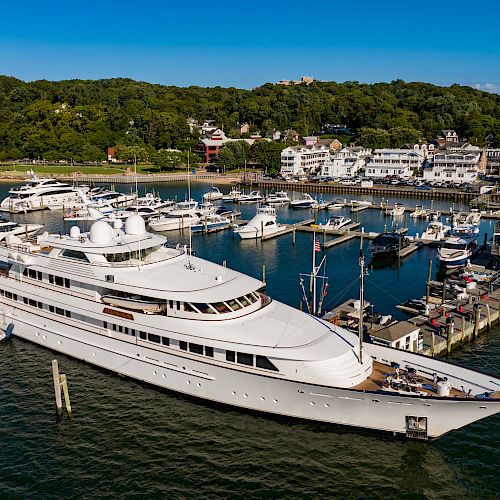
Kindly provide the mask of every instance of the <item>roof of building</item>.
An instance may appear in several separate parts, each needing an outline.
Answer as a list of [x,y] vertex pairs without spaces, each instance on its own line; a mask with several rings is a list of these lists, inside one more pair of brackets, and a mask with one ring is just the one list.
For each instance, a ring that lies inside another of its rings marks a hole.
[[416,331],[419,331],[419,327],[410,322],[404,321],[394,323],[386,327],[369,334],[372,337],[392,341],[396,341]]

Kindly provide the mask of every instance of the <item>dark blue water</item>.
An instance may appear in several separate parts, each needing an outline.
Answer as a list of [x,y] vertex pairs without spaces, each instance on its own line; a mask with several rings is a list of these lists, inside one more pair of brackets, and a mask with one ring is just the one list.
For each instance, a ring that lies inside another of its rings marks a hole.
[[[330,426],[266,417],[190,400],[127,380],[57,354],[62,371],[68,375],[75,419],[58,422],[54,419],[50,352],[17,339],[0,345],[0,493],[2,497],[118,496],[219,497],[251,496],[290,497],[487,498],[498,496],[499,422],[498,416],[457,431],[433,443],[400,442],[387,438],[334,429]],[[228,266],[261,278],[262,264],[266,264],[268,291],[274,297],[297,307],[301,297],[298,275],[311,269],[312,235],[299,233],[293,247],[291,234],[264,242],[240,241],[227,232],[192,236],[197,255],[220,263],[226,258]],[[435,250],[423,248],[402,261],[399,266],[371,270],[366,282],[368,300],[374,303],[378,311],[398,315],[395,304],[424,293],[428,259],[435,257]],[[329,307],[357,294],[359,241],[354,240],[327,251],[330,286],[327,299]],[[496,330],[452,355],[470,366],[494,370],[500,357],[500,330]],[[366,231],[379,231],[392,221],[374,209],[359,213],[359,219]],[[44,222],[50,230],[63,231],[62,215],[47,211],[12,218]],[[291,222],[311,217],[310,212],[285,209],[278,209],[280,222]],[[165,197],[184,197],[185,185],[154,186]],[[422,230],[426,223],[407,220],[411,235]],[[171,243],[187,242],[187,235],[168,233]],[[249,219],[254,214],[255,206],[242,206],[242,218]],[[193,196],[198,199],[208,186],[194,183]],[[482,231],[491,232],[492,224],[487,221],[481,224]],[[449,209],[449,203],[435,204],[434,208]],[[416,200],[404,200],[408,206],[415,206]],[[9,187],[0,186],[0,197]]]

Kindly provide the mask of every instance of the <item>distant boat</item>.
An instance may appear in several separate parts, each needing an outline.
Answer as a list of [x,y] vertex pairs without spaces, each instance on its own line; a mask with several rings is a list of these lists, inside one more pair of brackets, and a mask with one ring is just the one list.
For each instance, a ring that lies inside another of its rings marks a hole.
[[420,239],[426,243],[438,243],[444,240],[450,235],[451,227],[437,220],[430,222],[430,223],[422,234]]
[[240,190],[236,188],[232,188],[230,192],[229,193],[222,196],[222,201],[229,202],[235,202],[239,201],[239,200],[243,194]]
[[393,217],[399,217],[404,215],[405,211],[405,207],[401,204],[399,203],[395,203],[394,206],[390,212]]
[[342,228],[350,224],[351,224],[352,220],[343,216],[333,216],[335,217],[330,217],[325,223],[321,224],[318,225],[318,228],[323,229],[337,230]]
[[401,234],[397,233],[383,233],[376,237],[370,244],[369,250],[373,258],[383,258],[397,256],[398,251],[410,245],[411,243],[409,239]]
[[468,261],[481,249],[477,242],[479,229],[474,226],[470,227],[460,226],[458,233],[455,232],[457,228],[453,230],[454,234],[445,240],[444,244],[438,249],[437,259],[441,266],[448,268],[453,268],[467,265]]
[[234,233],[238,235],[242,239],[254,239],[273,234],[282,230],[285,227],[277,224],[276,209],[272,207],[265,206],[258,209],[256,215],[246,224],[235,229]]
[[216,214],[210,214],[201,218],[199,223],[194,224],[189,227],[192,232],[212,232],[226,229],[230,227],[231,221],[228,217],[226,217]]
[[428,209],[424,209],[422,205],[416,205],[415,210],[415,211],[410,214],[410,217],[415,218],[425,218],[428,216],[429,212],[429,210]]
[[308,193],[304,193],[302,199],[294,200],[291,201],[290,206],[291,208],[298,209],[305,209],[316,208],[318,205],[318,201],[310,196]]
[[212,185],[211,191],[207,192],[208,193],[203,194],[203,199],[206,201],[214,201],[223,199],[223,193],[217,187],[213,186]]
[[268,195],[265,199],[265,202],[269,205],[282,205],[290,203],[291,200],[286,191],[278,191]]
[[243,204],[253,203],[257,203],[261,201],[263,197],[261,196],[259,191],[253,191],[248,194],[245,194],[241,195],[238,201]]

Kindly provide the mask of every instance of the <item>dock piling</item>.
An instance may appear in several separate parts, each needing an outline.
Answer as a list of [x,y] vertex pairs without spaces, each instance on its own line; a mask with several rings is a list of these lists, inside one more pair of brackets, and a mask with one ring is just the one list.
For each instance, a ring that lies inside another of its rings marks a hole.
[[262,282],[264,283],[264,287],[266,284],[266,267],[264,263],[262,266]]
[[57,360],[53,359],[52,362],[52,370],[54,387],[55,395],[55,399],[56,411],[58,416],[62,416],[63,412],[62,403],[61,391],[59,371],[58,364]]
[[65,374],[61,374],[63,375],[60,375],[60,384],[62,388],[63,391],[66,408],[67,413],[69,418],[72,418],[72,410],[69,396],[69,392],[68,388],[67,379]]
[[479,332],[480,324],[481,305],[478,303],[474,305],[474,321],[473,338],[477,338]]

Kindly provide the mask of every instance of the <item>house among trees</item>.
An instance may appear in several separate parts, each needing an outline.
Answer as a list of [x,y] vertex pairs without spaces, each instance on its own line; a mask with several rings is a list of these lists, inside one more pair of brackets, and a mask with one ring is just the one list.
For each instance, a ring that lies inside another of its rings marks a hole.
[[445,145],[451,143],[455,143],[459,142],[459,138],[457,133],[453,130],[442,130],[438,135],[435,141],[438,145]]
[[304,145],[300,146],[293,146],[285,148],[281,153],[281,168],[280,172],[282,176],[287,177],[299,176],[315,174],[320,172],[325,161],[329,160],[330,154],[329,149],[322,145],[319,146],[314,144],[308,146]]
[[427,163],[423,171],[423,176],[425,180],[434,181],[449,181],[457,183],[468,182],[473,182],[477,180],[480,172],[485,170],[486,166],[486,157],[479,149],[470,151],[464,150],[438,150],[435,154],[431,161]]
[[323,145],[327,147],[328,147],[331,152],[339,151],[341,150],[343,146],[341,142],[338,139],[334,138],[336,139],[318,139],[317,143],[315,144],[319,145]]
[[416,172],[420,170],[425,159],[422,151],[413,149],[412,150],[402,149],[375,149],[372,157],[367,161],[365,173],[366,177],[381,178],[388,176],[397,176],[403,178],[409,178]]

